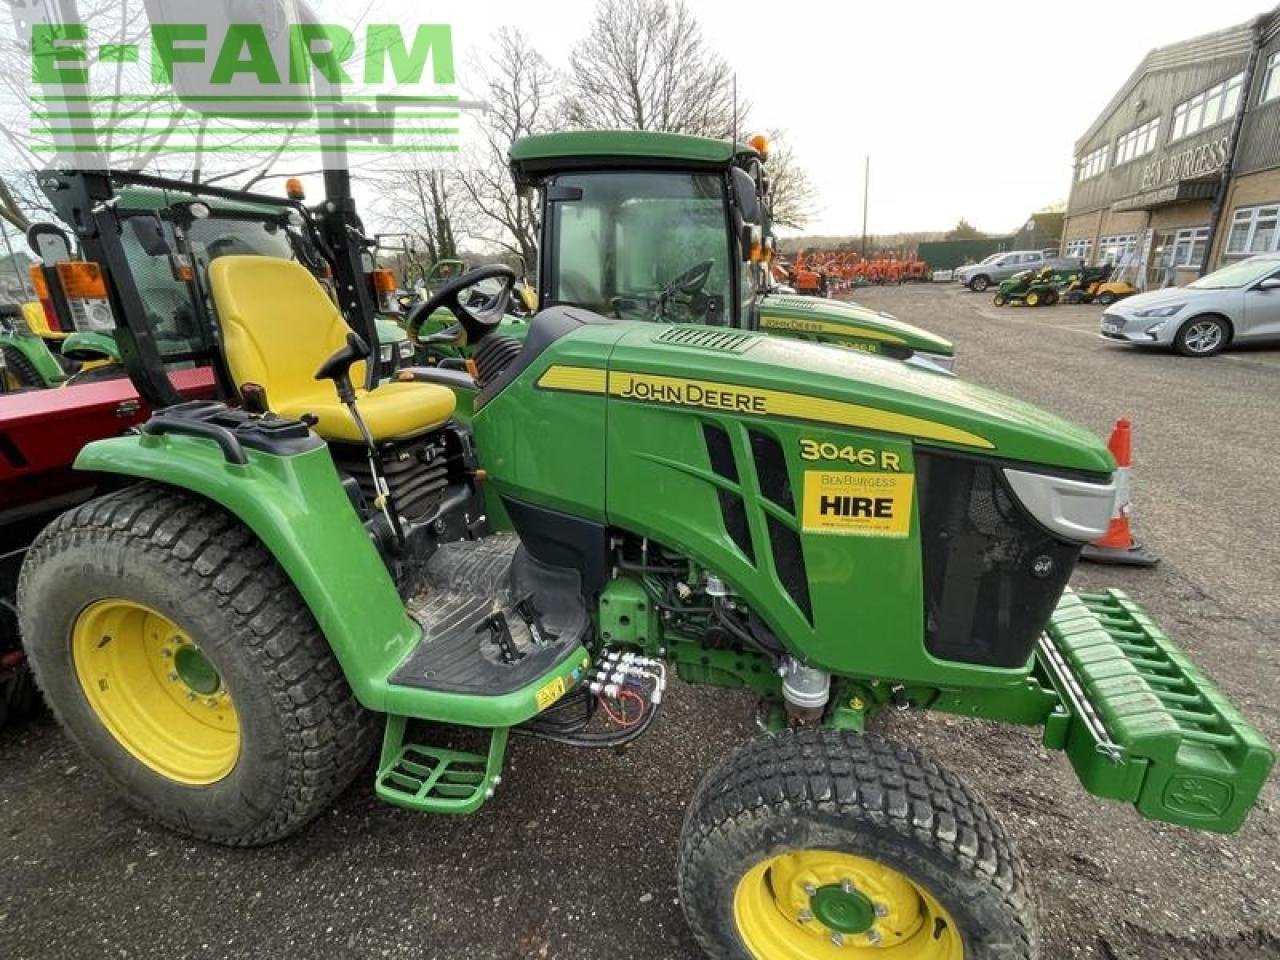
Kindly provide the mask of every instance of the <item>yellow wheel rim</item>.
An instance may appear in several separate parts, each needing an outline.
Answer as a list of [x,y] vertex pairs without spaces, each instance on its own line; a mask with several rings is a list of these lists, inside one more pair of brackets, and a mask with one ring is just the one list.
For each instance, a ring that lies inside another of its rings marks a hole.
[[1026,303],[1030,306],[1036,306],[1039,301],[1039,295],[1035,293],[1031,293],[1026,296]]
[[239,722],[232,699],[215,667],[187,634],[170,619],[143,605],[119,598],[96,601],[81,612],[72,627],[72,651],[75,670],[87,701],[105,728],[125,750],[158,774],[185,785],[207,785],[223,779],[235,766],[240,750]]
[[964,950],[960,932],[950,915],[928,891],[898,871],[871,860],[841,852],[815,850],[779,855],[754,866],[738,883],[734,901],[735,920],[740,936],[755,960],[829,960],[867,958],[891,960],[963,960]]

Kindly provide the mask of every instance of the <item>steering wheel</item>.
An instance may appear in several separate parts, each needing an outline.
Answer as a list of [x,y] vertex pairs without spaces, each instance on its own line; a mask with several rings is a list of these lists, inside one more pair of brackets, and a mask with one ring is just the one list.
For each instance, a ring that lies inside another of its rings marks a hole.
[[663,299],[678,293],[691,296],[702,290],[708,280],[715,265],[715,259],[708,259],[700,262],[674,278],[665,285],[660,295]]
[[[497,327],[505,315],[518,277],[513,269],[503,264],[490,264],[470,271],[442,285],[424,302],[414,307],[406,321],[408,335],[414,342],[426,345],[452,345],[475,344]],[[500,288],[480,310],[462,303],[462,293],[489,279],[502,280]],[[439,309],[447,309],[459,322],[439,333],[420,338],[419,332],[423,323]]]

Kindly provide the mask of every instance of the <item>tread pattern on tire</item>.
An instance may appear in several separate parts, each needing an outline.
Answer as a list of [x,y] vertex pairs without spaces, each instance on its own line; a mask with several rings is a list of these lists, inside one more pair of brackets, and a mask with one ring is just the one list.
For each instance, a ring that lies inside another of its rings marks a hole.
[[[913,750],[873,735],[821,728],[808,728],[755,739],[706,775],[687,811],[680,852],[679,896],[687,902],[685,863],[693,851],[718,832],[731,831],[739,823],[761,815],[771,808],[808,808],[872,821],[914,839],[987,879],[1019,922],[1020,948],[1008,957],[1029,960],[1038,956],[1038,932],[1020,919],[1030,915],[1033,902],[1020,863],[1002,827],[961,779]],[[713,956],[717,947],[711,934],[689,918],[695,938]]]
[[192,830],[182,818],[166,817],[164,811],[152,811],[159,819],[187,834],[228,845],[247,846],[266,844],[292,833],[319,814],[347,786],[367,762],[377,738],[377,715],[364,710],[356,701],[337,662],[309,609],[272,555],[249,529],[218,505],[178,489],[143,483],[88,502],[62,515],[43,532],[31,548],[19,583],[19,606],[25,620],[35,614],[22,603],[31,570],[69,544],[94,545],[126,538],[134,550],[159,556],[179,576],[182,568],[196,577],[225,613],[228,634],[241,640],[271,686],[277,713],[284,719],[287,766],[283,799],[268,817],[240,836],[215,838]]
[[21,388],[36,388],[45,386],[43,378],[27,357],[18,350],[13,348],[1,348],[3,352],[6,366],[10,373],[19,383]]

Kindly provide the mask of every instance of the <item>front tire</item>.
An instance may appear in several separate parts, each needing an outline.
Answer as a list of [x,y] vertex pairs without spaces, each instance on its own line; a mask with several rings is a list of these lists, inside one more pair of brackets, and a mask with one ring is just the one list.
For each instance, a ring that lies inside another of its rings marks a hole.
[[1026,305],[1033,308],[1039,306],[1041,302],[1041,298],[1038,292],[1033,291],[1026,294],[1024,301]]
[[1184,323],[1175,336],[1173,343],[1175,350],[1181,355],[1191,357],[1209,357],[1221,352],[1230,341],[1230,330],[1225,320],[1215,316],[1192,317]]
[[969,280],[969,286],[972,291],[978,293],[984,292],[990,285],[990,279],[985,275],[978,275]]
[[743,747],[705,777],[689,808],[682,833],[678,869],[679,896],[695,937],[710,956],[738,960],[820,960],[875,955],[881,948],[914,960],[1033,960],[1039,956],[1037,929],[1021,866],[1000,824],[958,778],[913,752],[871,735],[812,729],[761,738]]
[[999,307],[1006,305],[1008,301],[1005,295],[998,292],[993,298],[993,305]]
[[328,806],[366,763],[376,738],[372,719],[356,702],[325,639],[296,589],[260,541],[230,514],[197,496],[145,483],[70,510],[43,531],[28,553],[18,586],[22,631],[35,677],[62,726],[131,804],[177,832],[234,847],[264,844],[294,833]]

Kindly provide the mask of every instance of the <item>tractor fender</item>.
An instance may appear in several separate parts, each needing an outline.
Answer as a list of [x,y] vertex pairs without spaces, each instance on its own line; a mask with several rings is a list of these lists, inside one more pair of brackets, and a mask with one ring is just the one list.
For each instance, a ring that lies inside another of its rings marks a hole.
[[392,579],[343,488],[326,446],[284,456],[244,449],[246,464],[231,463],[214,441],[191,436],[139,434],[98,441],[84,447],[75,461],[75,469],[125,476],[187,490],[219,505],[244,523],[274,556],[307,604],[328,641],[357,699],[368,709],[386,712],[386,678],[421,638],[421,630],[407,614]]

